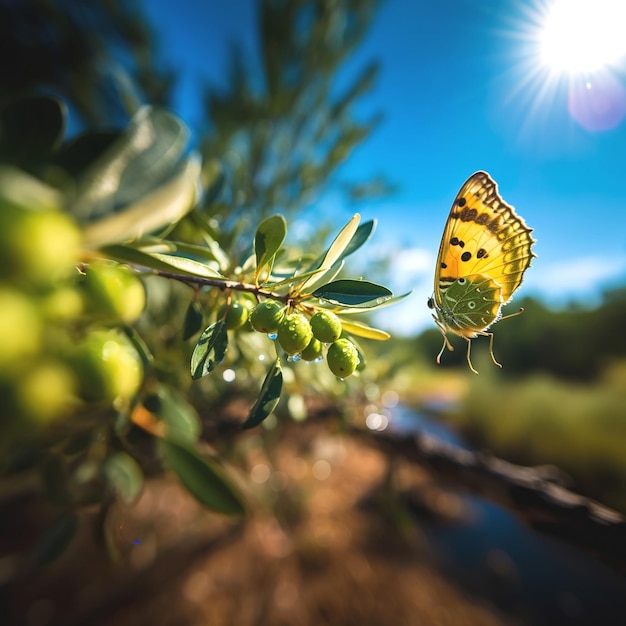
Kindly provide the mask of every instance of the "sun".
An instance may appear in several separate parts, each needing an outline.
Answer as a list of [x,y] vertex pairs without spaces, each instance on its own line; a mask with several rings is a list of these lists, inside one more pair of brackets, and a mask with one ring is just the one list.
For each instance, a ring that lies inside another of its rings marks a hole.
[[517,0],[515,13],[505,34],[512,44],[510,74],[515,78],[507,98],[523,109],[527,128],[544,120],[566,110],[570,118],[585,129],[592,132],[612,130],[626,121],[626,36],[624,29],[626,22],[626,0]]
[[542,62],[550,71],[571,74],[591,74],[616,65],[626,56],[626,38],[624,34],[624,25],[626,25],[626,2],[622,0],[555,0],[546,6],[546,11],[539,31],[539,54]]

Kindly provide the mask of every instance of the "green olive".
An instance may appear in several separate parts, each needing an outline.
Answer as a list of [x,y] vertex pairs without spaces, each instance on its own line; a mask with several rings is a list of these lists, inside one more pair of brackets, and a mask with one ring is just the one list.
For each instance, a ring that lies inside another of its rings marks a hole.
[[259,332],[266,333],[276,332],[280,324],[284,317],[284,306],[275,300],[265,300],[254,308],[250,316],[250,320],[253,328]]
[[18,408],[22,416],[44,424],[63,416],[70,408],[73,402],[76,382],[74,373],[64,363],[52,361],[37,364],[25,374],[19,382],[15,390]]
[[117,329],[96,329],[91,331],[77,347],[73,362],[79,381],[81,395],[87,400],[113,403],[117,400],[127,400],[133,397],[140,388],[143,378],[143,368],[140,355],[128,337]]
[[80,247],[80,237],[79,230],[69,216],[58,211],[48,210],[31,210],[9,204],[0,206],[0,272],[13,282],[42,285],[49,285],[62,273],[66,272],[78,258]]
[[40,310],[43,317],[48,320],[57,321],[63,321],[76,319],[83,313],[84,307],[84,299],[82,291],[74,285],[62,285],[49,292],[42,298]]
[[35,307],[33,300],[21,292],[10,287],[0,286],[0,374],[10,374],[17,362],[26,357],[35,355],[40,350],[42,341],[42,321]]
[[121,320],[128,323],[136,321],[142,313],[146,304],[146,293],[143,284],[133,271],[123,265],[108,263],[93,263],[86,268],[83,283],[87,312],[92,318],[102,321],[116,321]]
[[278,342],[288,355],[294,355],[300,353],[306,348],[313,337],[312,329],[308,320],[305,316],[300,313],[295,312],[286,316],[278,327],[277,336]]
[[323,344],[317,338],[313,337],[305,349],[301,352],[302,359],[306,361],[314,361],[322,356],[323,350]]
[[340,318],[335,314],[329,311],[319,310],[311,317],[310,323],[315,337],[324,343],[331,343],[335,341],[340,337],[342,330],[342,326]]
[[249,315],[249,310],[247,306],[238,302],[231,302],[227,310],[226,302],[218,308],[217,319],[224,319],[227,330],[235,330],[240,328],[248,321]]
[[337,340],[329,346],[327,353],[327,359],[328,367],[334,375],[340,378],[345,378],[349,376],[354,372],[358,365],[359,361],[358,351],[352,342],[347,339],[343,338]]

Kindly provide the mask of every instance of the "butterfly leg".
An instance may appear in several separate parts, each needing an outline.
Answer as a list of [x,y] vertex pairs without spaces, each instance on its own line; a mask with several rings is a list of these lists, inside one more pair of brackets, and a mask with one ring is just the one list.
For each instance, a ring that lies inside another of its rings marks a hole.
[[468,365],[470,369],[473,373],[477,375],[479,374],[477,370],[473,367],[471,360],[470,354],[471,348],[471,339],[468,337],[464,336],[464,338],[467,342],[467,352],[466,356]]
[[442,348],[437,356],[436,360],[437,364],[440,364],[442,356],[446,348],[452,352],[454,348],[447,338],[446,329],[433,314],[433,319],[439,328],[443,336],[444,342]]
[[484,334],[489,336],[489,343],[490,355],[494,364],[499,367],[502,368],[502,366],[495,358],[493,351],[493,344],[494,334],[492,333],[484,333]]
[[[499,367],[503,367],[495,358],[493,351],[493,342],[494,334],[489,332],[483,332],[479,334],[486,336],[489,336],[490,342],[490,355],[492,359],[493,363]],[[524,308],[520,308],[517,312],[509,314],[500,318],[500,322],[501,321],[508,318],[515,317],[520,315],[524,312]]]
[[441,358],[447,346],[450,351],[454,349],[445,335],[444,336],[444,342],[442,347],[439,353],[436,358],[436,361],[438,365],[441,363]]

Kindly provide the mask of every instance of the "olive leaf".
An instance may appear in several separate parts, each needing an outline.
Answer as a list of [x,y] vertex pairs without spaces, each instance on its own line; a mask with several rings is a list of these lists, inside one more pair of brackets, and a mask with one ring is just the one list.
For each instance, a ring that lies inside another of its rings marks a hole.
[[320,299],[325,300],[333,304],[337,304],[348,307],[355,306],[359,306],[363,308],[370,308],[378,306],[393,296],[393,293],[385,287],[368,281],[344,279],[340,279],[324,285],[313,292],[314,296]]
[[390,334],[380,329],[371,327],[362,322],[353,321],[349,321],[342,318],[342,327],[344,331],[352,335],[374,340],[387,340],[390,338]]
[[255,427],[267,418],[274,410],[279,402],[283,383],[283,376],[279,360],[277,359],[267,373],[262,386],[258,399],[252,408],[246,421],[243,423],[242,428],[247,429]]
[[139,495],[143,486],[143,473],[140,467],[137,463],[131,456],[124,452],[117,452],[106,460],[103,466],[103,472],[105,479],[119,497],[125,502],[129,503],[134,501]]
[[269,277],[276,254],[285,239],[286,233],[286,221],[284,217],[280,215],[274,215],[267,218],[260,223],[256,231],[254,241],[254,246],[256,258],[256,276],[257,280],[263,275]]
[[78,516],[74,513],[62,513],[47,527],[39,538],[33,550],[33,560],[38,565],[46,565],[54,561],[62,554],[72,541],[76,533],[78,526]]
[[153,252],[149,253],[135,247],[126,245],[113,244],[101,247],[100,251],[110,258],[122,262],[140,266],[158,271],[174,273],[203,278],[224,278],[219,272],[205,264],[183,257]]
[[195,298],[190,301],[186,311],[183,326],[183,331],[182,335],[184,341],[190,338],[198,332],[202,326],[203,320],[203,309]]
[[307,279],[300,287],[299,291],[301,292],[309,288],[320,281],[324,276],[336,263],[342,259],[353,238],[357,231],[360,220],[360,214],[355,214],[339,233],[321,259],[315,263],[311,269],[315,270],[319,270],[315,275]]
[[194,349],[191,359],[191,374],[193,379],[198,379],[208,374],[218,365],[223,361],[228,347],[228,337],[225,322],[221,319],[209,326],[201,335]]
[[241,497],[225,476],[222,469],[211,459],[202,455],[189,444],[169,439],[160,439],[159,444],[159,449],[166,463],[176,474],[185,487],[201,504],[214,511],[228,515],[244,515],[245,507]]

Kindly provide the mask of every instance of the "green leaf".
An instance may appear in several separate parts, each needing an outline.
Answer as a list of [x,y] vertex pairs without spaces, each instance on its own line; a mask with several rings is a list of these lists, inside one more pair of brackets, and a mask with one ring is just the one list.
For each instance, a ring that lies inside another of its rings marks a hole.
[[[183,395],[166,386],[161,386],[157,394],[150,398],[150,408],[155,414],[160,419],[167,425],[168,438],[191,443],[195,443],[200,437],[202,426],[195,408],[189,404]],[[148,399],[145,404],[148,405]]]
[[[320,269],[309,271],[305,273],[293,275],[293,271],[286,272],[285,268],[281,268],[279,275],[289,274],[287,277],[276,282],[267,283],[266,288],[274,290],[275,289],[296,283],[300,283],[304,280],[310,277],[317,276],[319,273],[336,275],[335,272],[340,272],[343,266],[343,262],[341,261],[328,270],[320,270]],[[277,275],[276,267],[273,275]]]
[[254,244],[256,259],[256,274],[257,278],[265,273],[269,277],[275,256],[286,236],[286,222],[284,217],[280,215],[274,215],[267,218],[260,223],[255,234]]
[[9,203],[34,213],[51,210],[56,210],[62,206],[63,196],[58,191],[23,171],[12,166],[0,164],[0,203]]
[[206,245],[190,244],[185,242],[173,241],[169,240],[165,242],[161,241],[161,243],[165,243],[169,246],[169,252],[174,252],[192,259],[202,259],[216,262],[218,266],[223,266],[225,259],[227,264],[229,259],[226,254],[214,240]]
[[343,259],[355,252],[367,242],[374,232],[376,225],[376,220],[370,220],[360,225],[352,238],[339,258]]
[[228,345],[228,337],[225,322],[221,319],[209,326],[201,335],[194,349],[191,359],[191,374],[193,379],[198,379],[208,374],[218,365],[223,361]]
[[329,270],[341,259],[358,229],[360,218],[360,214],[355,214],[352,218],[340,232],[334,240],[319,263],[315,263],[311,269],[318,269],[322,271],[304,282],[300,289],[301,292],[319,282],[328,270]]
[[328,251],[313,262],[310,268],[318,268],[316,269],[310,269],[306,272],[298,276],[291,276],[277,284],[272,284],[272,288],[285,283],[293,283],[307,278],[305,285],[309,287],[318,282],[322,277],[330,282],[342,270],[344,263],[344,259],[358,250],[371,236],[374,230],[376,224],[375,220],[370,220],[359,226],[354,234],[345,248],[339,255],[337,259],[330,267],[324,266],[325,257],[328,255]]
[[158,253],[153,253],[149,256],[166,263],[173,267],[178,272],[190,275],[206,278],[223,278],[223,276],[216,270],[200,262],[184,257]]
[[204,317],[202,307],[196,299],[192,299],[189,304],[186,311],[183,327],[183,340],[187,340],[197,333],[201,329]]
[[116,204],[121,205],[133,203],[147,194],[164,180],[168,179],[176,168],[186,148],[191,133],[182,120],[172,113],[162,108],[146,106],[139,109],[134,115],[125,133],[125,141],[116,155],[118,161],[125,164],[121,174],[119,187],[115,194]]
[[186,160],[172,177],[160,186],[156,186],[151,192],[140,198],[133,204],[126,206],[122,211],[108,214],[88,224],[83,231],[85,245],[95,247],[118,242],[124,242],[137,239],[164,226],[178,221],[192,209],[197,199],[197,190],[200,167],[199,159],[193,157]]
[[134,327],[129,325],[124,325],[122,329],[123,331],[130,340],[140,356],[145,371],[150,370],[154,362],[154,357],[145,341]]
[[283,376],[279,360],[277,359],[267,373],[265,378],[258,398],[251,410],[247,419],[243,424],[242,428],[247,429],[255,427],[267,418],[274,410],[279,402],[283,383]]
[[228,515],[241,515],[245,514],[245,508],[241,497],[214,463],[207,458],[200,455],[196,450],[185,444],[169,440],[159,440],[159,446],[162,454],[167,464],[177,475],[188,491],[203,505],[214,511]]
[[371,312],[372,310],[379,309],[394,305],[408,297],[413,292],[409,291],[410,292],[389,298],[378,304],[374,303],[365,303],[365,305],[361,307],[357,306],[352,306],[348,309],[341,311],[342,316],[362,313],[367,312]]
[[377,306],[383,303],[393,296],[393,293],[387,288],[368,281],[342,279],[324,285],[313,292],[314,296],[334,304],[345,306],[360,306],[365,308],[369,308]]
[[57,559],[65,550],[71,542],[75,535],[78,525],[78,515],[71,513],[65,513],[57,517],[53,523],[47,528],[46,528],[34,547],[33,556],[34,562],[38,565],[46,565]]
[[213,240],[219,237],[219,232],[220,234],[218,223],[204,215],[196,206],[193,210],[189,212],[185,219],[190,220],[198,233]]
[[106,245],[99,250],[108,257],[118,261],[132,264],[159,271],[205,278],[214,278],[223,279],[223,276],[208,266],[198,262],[171,255],[156,253],[147,253],[133,246],[119,245]]
[[131,456],[124,452],[118,452],[108,458],[103,465],[103,474],[107,482],[121,499],[125,502],[130,503],[136,500],[141,492],[143,485],[143,473],[140,467],[137,463]]
[[[92,220],[109,214],[111,218],[118,216],[110,214],[122,207],[141,203],[142,199],[151,196],[156,188],[169,187],[169,181],[176,178],[181,173],[180,162],[189,138],[189,130],[175,115],[163,109],[146,106],[138,110],[127,127],[104,152],[99,155],[83,172],[77,183],[72,199],[72,210],[80,220]],[[197,180],[200,173],[200,162],[194,164]]]
[[342,327],[345,332],[353,335],[369,339],[384,341],[390,339],[390,334],[382,330],[368,326],[368,325],[361,322],[349,321],[342,318]]

